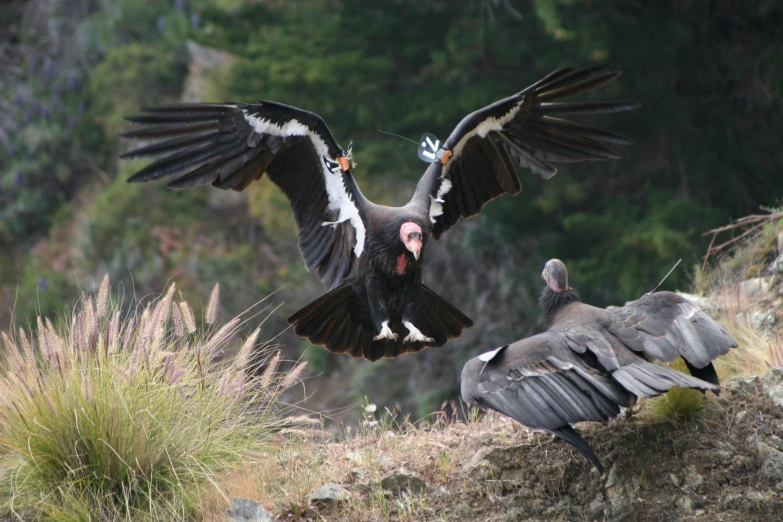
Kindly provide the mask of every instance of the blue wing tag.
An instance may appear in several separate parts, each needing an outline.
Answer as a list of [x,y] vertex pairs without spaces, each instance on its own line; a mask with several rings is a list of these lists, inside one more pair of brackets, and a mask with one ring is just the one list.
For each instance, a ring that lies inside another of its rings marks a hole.
[[426,132],[419,141],[418,154],[419,159],[428,163],[432,163],[441,159],[445,150],[441,148],[441,143],[435,135]]

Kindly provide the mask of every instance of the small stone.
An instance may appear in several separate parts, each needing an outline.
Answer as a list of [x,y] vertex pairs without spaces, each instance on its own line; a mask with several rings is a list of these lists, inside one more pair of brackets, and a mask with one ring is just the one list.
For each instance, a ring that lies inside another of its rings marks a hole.
[[426,482],[417,475],[403,470],[399,470],[388,475],[383,478],[380,483],[382,488],[396,493],[399,493],[403,491],[410,491],[415,493],[419,493],[426,488]]
[[694,516],[697,517],[703,516],[705,514],[705,510],[701,509],[699,509],[694,512]]
[[777,250],[779,255],[783,256],[783,232],[779,232],[777,238]]
[[761,297],[761,295],[769,291],[771,286],[772,276],[768,277],[759,277],[746,280],[739,283],[740,291],[747,297]]
[[357,467],[349,469],[349,477],[352,482],[361,483],[367,483],[370,478],[370,471],[364,468]]
[[780,492],[783,492],[783,481],[780,481],[782,482],[778,482],[775,486],[775,489]]
[[684,511],[693,511],[693,503],[690,497],[684,496],[680,496],[675,501],[675,505],[680,509]]
[[735,421],[738,423],[742,423],[742,422],[746,417],[748,413],[747,411],[741,411],[735,415]]
[[768,445],[762,442],[757,442],[757,449],[759,457],[762,462],[761,471],[766,477],[777,482],[783,481],[783,453]]
[[758,379],[757,377],[736,377],[728,380],[722,387],[725,390],[733,394],[744,395],[748,395],[755,392]]
[[751,313],[751,321],[753,326],[763,334],[766,336],[772,336],[777,320],[774,310],[767,309],[765,310],[753,310]]
[[669,478],[674,487],[679,488],[681,484],[681,480],[678,476],[674,474],[669,474]]
[[780,408],[783,408],[783,368],[772,367],[761,377],[762,389],[772,400],[775,405]]
[[233,498],[233,507],[226,510],[229,517],[229,522],[278,522],[279,519],[275,518],[271,513],[254,501],[246,498]]
[[310,495],[309,501],[315,503],[317,502],[324,503],[332,502],[337,503],[345,501],[348,498],[347,493],[342,487],[334,483],[327,483]]
[[688,466],[684,482],[684,486],[692,490],[697,490],[701,486],[704,481],[704,477],[700,474],[696,470],[695,466]]

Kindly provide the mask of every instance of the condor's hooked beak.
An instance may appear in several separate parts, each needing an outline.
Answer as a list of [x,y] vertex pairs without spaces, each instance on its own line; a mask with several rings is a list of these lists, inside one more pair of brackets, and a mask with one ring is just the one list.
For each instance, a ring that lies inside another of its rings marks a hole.
[[407,250],[411,252],[416,260],[419,259],[422,247],[422,232],[420,226],[414,223],[409,222],[403,224],[400,232],[400,236]]

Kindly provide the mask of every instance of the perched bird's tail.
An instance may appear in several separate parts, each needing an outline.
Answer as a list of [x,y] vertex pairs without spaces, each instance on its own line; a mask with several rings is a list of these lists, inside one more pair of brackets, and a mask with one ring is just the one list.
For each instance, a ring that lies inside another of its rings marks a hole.
[[366,317],[356,302],[365,299],[367,295],[357,295],[351,284],[345,284],[325,294],[296,312],[287,319],[297,335],[307,338],[312,344],[325,346],[328,350],[374,361],[384,358],[394,358],[404,354],[417,352],[429,347],[440,347],[450,339],[458,337],[464,329],[473,325],[473,321],[455,307],[422,284],[418,316],[415,324],[425,336],[433,338],[433,343],[403,342],[408,331],[400,322],[400,318],[392,318],[389,327],[399,337],[395,340],[374,340],[377,333],[370,317]]
[[600,460],[588,444],[575,429],[568,424],[566,424],[554,430],[549,429],[545,430],[556,436],[561,438],[571,444],[575,448],[595,466],[599,473],[603,475],[605,472]]

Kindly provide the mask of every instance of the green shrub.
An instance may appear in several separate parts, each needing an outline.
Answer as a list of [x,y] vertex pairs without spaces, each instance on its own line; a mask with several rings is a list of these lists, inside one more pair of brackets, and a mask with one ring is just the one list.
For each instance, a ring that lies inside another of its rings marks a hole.
[[[269,447],[272,432],[279,426],[281,409],[276,406],[281,393],[298,381],[304,362],[286,374],[276,373],[280,357],[267,345],[254,355],[260,327],[249,336],[233,359],[220,360],[225,348],[243,322],[239,316],[219,328],[215,324],[219,298],[216,289],[204,314],[204,327],[200,329],[190,306],[184,302],[174,303],[174,285],[161,297],[122,319],[118,307],[109,302],[109,282],[106,276],[96,299],[84,297],[79,309],[60,325],[38,317],[36,334],[20,329],[16,335],[1,334],[5,345],[4,363],[0,366],[0,466],[9,468],[0,477],[0,514],[33,513],[35,518],[62,520],[168,520],[188,518],[204,510],[205,489],[216,486],[217,476]],[[261,373],[255,365],[271,361]]]
[[671,389],[666,393],[660,397],[654,399],[652,403],[654,412],[659,416],[668,419],[693,420],[703,409],[704,398],[703,394],[694,389],[677,387]]

